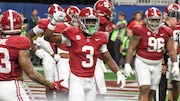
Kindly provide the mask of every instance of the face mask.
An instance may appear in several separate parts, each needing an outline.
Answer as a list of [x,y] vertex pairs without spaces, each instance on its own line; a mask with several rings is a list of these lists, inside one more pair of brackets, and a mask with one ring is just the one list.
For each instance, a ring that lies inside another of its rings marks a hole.
[[89,29],[88,27],[88,31],[89,31],[91,35],[94,35],[95,29],[94,27],[90,27]]

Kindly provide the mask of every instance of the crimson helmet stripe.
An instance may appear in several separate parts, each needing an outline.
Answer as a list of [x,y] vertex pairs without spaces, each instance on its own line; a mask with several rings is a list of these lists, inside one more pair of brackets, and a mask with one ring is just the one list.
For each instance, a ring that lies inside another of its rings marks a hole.
[[12,12],[14,11],[10,10],[9,9],[9,14],[10,26],[11,29],[9,30],[13,30],[14,28],[13,17],[13,13]]
[[20,32],[21,32],[22,22],[22,20],[20,14],[14,10],[10,10],[12,9],[8,10],[4,12],[3,12],[1,20],[2,32],[8,34],[16,34]]

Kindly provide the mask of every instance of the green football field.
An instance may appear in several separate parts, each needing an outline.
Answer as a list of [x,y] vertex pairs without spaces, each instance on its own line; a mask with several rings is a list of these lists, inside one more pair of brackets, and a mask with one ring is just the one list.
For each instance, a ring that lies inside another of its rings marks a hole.
[[[116,80],[117,79],[116,75],[109,70],[107,70],[109,71],[105,73],[105,80]],[[33,66],[35,67],[35,71],[36,70],[43,75],[44,75],[44,74],[42,66]],[[135,75],[132,75],[131,78],[127,78],[127,81],[131,80],[130,81],[134,80],[132,81],[136,80]],[[166,101],[168,101],[167,98],[166,96]],[[178,100],[179,101],[180,101],[180,96]],[[124,69],[120,69],[121,71]],[[28,77],[26,75],[23,76]]]

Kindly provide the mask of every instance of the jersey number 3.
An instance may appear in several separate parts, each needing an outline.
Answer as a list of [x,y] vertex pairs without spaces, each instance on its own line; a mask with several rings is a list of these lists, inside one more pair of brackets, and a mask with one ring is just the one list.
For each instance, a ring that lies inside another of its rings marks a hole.
[[86,61],[82,61],[82,66],[86,68],[91,68],[92,67],[94,63],[93,58],[94,52],[94,48],[91,46],[83,46],[82,48],[82,52],[86,52],[89,51],[89,54],[86,54],[86,59],[90,60],[89,61],[89,62]]
[[[4,48],[0,48],[0,54],[4,54],[3,55],[1,55],[5,57],[1,57],[0,64],[0,73],[9,73],[11,70],[11,65],[9,60],[10,58],[8,49]],[[2,65],[5,65],[3,68]]]

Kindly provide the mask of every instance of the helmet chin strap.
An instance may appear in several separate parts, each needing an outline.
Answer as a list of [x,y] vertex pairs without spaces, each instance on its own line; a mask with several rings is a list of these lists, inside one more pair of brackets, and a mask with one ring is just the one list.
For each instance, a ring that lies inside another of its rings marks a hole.
[[146,25],[149,30],[150,30],[155,34],[159,33],[158,32],[158,30],[159,26],[153,28],[153,27],[149,25],[150,26]]
[[3,38],[7,38],[14,35],[20,35],[20,33],[13,34],[9,34],[5,33],[2,32],[2,36]]

